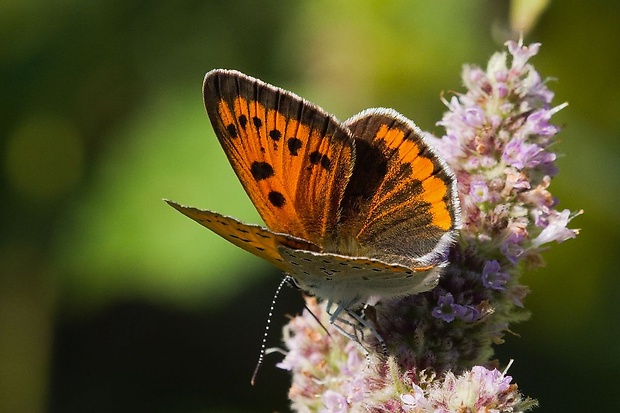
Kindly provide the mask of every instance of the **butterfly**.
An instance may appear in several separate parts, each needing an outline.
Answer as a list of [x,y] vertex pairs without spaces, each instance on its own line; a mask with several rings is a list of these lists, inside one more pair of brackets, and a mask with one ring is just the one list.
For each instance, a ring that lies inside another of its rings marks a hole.
[[442,267],[446,267],[448,251],[460,226],[460,212],[455,177],[446,163],[429,144],[421,131],[413,122],[391,109],[367,109],[342,123],[319,107],[292,93],[236,71],[217,69],[206,74],[203,87],[205,107],[219,141],[235,172],[267,227],[247,224],[215,212],[185,206],[166,200],[172,207],[239,247],[268,261],[291,276],[301,289],[327,301],[333,325],[343,311],[353,315],[354,310],[372,298],[400,297],[430,290],[437,285]]

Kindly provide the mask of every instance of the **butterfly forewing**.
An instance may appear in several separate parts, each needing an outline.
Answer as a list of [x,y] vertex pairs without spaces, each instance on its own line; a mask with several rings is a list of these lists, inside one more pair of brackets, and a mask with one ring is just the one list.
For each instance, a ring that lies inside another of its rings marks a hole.
[[166,200],[168,204],[180,212],[224,238],[235,245],[253,254],[270,262],[282,270],[291,272],[293,268],[281,257],[278,247],[285,246],[289,248],[316,251],[320,250],[317,246],[304,240],[296,238],[286,234],[279,234],[257,225],[245,224],[231,217],[224,216],[215,212],[185,206]]
[[[370,109],[344,122],[358,142],[357,164],[343,203],[345,210],[357,206],[358,212],[364,218],[355,222],[356,238],[360,244],[372,247],[389,255],[402,256],[406,263],[406,258],[413,258],[418,266],[437,264],[446,259],[438,253],[444,252],[452,237],[452,233],[460,224],[455,178],[449,169],[422,137],[422,132],[410,121],[393,110],[383,109]],[[376,169],[377,179],[369,180],[363,165]],[[353,216],[352,212],[343,212],[344,217]]]
[[268,227],[275,232],[289,234],[320,244],[328,236],[335,237],[339,208],[346,185],[353,169],[354,157],[353,140],[349,132],[334,118],[296,95],[235,71],[215,70],[206,75],[204,85],[204,98],[206,108],[219,140],[227,156],[250,198]]

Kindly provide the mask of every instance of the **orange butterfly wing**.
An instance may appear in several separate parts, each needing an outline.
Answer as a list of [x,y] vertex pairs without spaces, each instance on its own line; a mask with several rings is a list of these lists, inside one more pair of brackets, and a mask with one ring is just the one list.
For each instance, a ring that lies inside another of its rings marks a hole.
[[204,99],[206,108],[217,136],[232,166],[250,198],[268,227],[274,232],[289,234],[322,245],[326,237],[335,237],[340,203],[353,169],[354,159],[353,139],[348,131],[333,117],[314,105],[287,91],[275,87],[236,71],[214,70],[206,75],[204,83]]
[[169,200],[164,200],[171,206],[180,212],[224,238],[235,245],[253,254],[270,262],[283,271],[290,272],[294,269],[282,258],[278,248],[284,246],[293,249],[300,249],[310,251],[320,251],[317,246],[304,240],[293,237],[287,234],[279,234],[257,225],[245,224],[231,217],[224,216],[215,212],[184,206]]
[[359,114],[342,124],[321,109],[291,93],[235,71],[213,70],[206,75],[204,83],[205,106],[219,141],[242,184],[268,227],[246,224],[214,212],[183,206],[167,201],[174,208],[236,245],[272,263],[295,277],[300,287],[338,305],[338,312],[374,295],[388,297],[427,291],[437,284],[441,268],[447,263],[446,253],[460,224],[460,212],[454,175],[424,139],[421,131],[410,121],[394,111],[386,109],[370,109]]
[[460,227],[460,216],[455,177],[445,163],[425,140],[419,128],[408,119],[390,109],[368,109],[348,120],[345,124],[356,138],[357,163],[343,202],[343,218],[354,230],[354,236],[360,244],[385,253],[388,262],[398,262],[411,268],[440,265],[447,259],[443,255],[452,241],[454,231]]

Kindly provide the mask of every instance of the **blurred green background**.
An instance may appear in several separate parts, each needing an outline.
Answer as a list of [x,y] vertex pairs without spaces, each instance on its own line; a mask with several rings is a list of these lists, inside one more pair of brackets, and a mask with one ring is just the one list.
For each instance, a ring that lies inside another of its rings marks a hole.
[[[180,1],[176,2],[124,0],[82,1],[5,0],[0,5],[0,186],[0,412],[246,412],[287,411],[288,374],[274,367],[280,356],[268,356],[254,388],[249,385],[272,294],[281,277],[276,270],[222,240],[165,205],[162,198],[211,209],[252,222],[260,222],[217,143],[202,105],[201,84],[204,73],[213,68],[235,68],[301,94],[343,120],[369,106],[394,107],[427,130],[442,134],[435,124],[445,110],[439,94],[462,90],[459,73],[464,62],[484,65],[510,34],[511,8],[541,1],[512,3],[498,0],[394,1]],[[620,109],[620,23],[620,2],[552,1],[538,19],[524,17],[533,24],[524,41],[544,44],[534,63],[556,93],[555,103],[570,102],[554,119],[565,128],[559,136],[560,170],[551,187],[562,208],[586,210],[571,226],[582,228],[581,236],[548,250],[546,267],[525,275],[523,281],[533,289],[525,304],[534,312],[530,321],[516,326],[496,353],[502,363],[516,359],[510,373],[526,395],[539,399],[543,412],[594,411],[618,404],[612,398],[620,382],[619,278],[614,264],[619,249]],[[270,346],[279,344],[278,327],[302,308],[298,292],[286,289],[274,316]]]

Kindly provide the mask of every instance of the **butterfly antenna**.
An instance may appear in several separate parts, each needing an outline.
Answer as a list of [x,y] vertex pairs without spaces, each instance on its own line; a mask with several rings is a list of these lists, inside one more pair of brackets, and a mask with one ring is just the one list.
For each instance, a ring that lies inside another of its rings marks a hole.
[[[309,308],[305,302],[304,303],[304,307],[308,312],[317,322],[323,329],[330,338],[332,336],[331,335],[327,329],[314,312]],[[301,290],[301,288],[293,277],[287,275],[284,280],[288,285],[299,290]]]
[[271,322],[276,301],[278,297],[283,286],[286,284],[290,285],[293,279],[290,276],[286,275],[280,283],[277,288],[274,294],[270,307],[263,336],[258,360],[255,368],[252,375],[251,379],[251,383],[252,387],[255,383],[255,380],[260,367],[262,364],[264,357],[266,353],[266,344],[269,332]]

